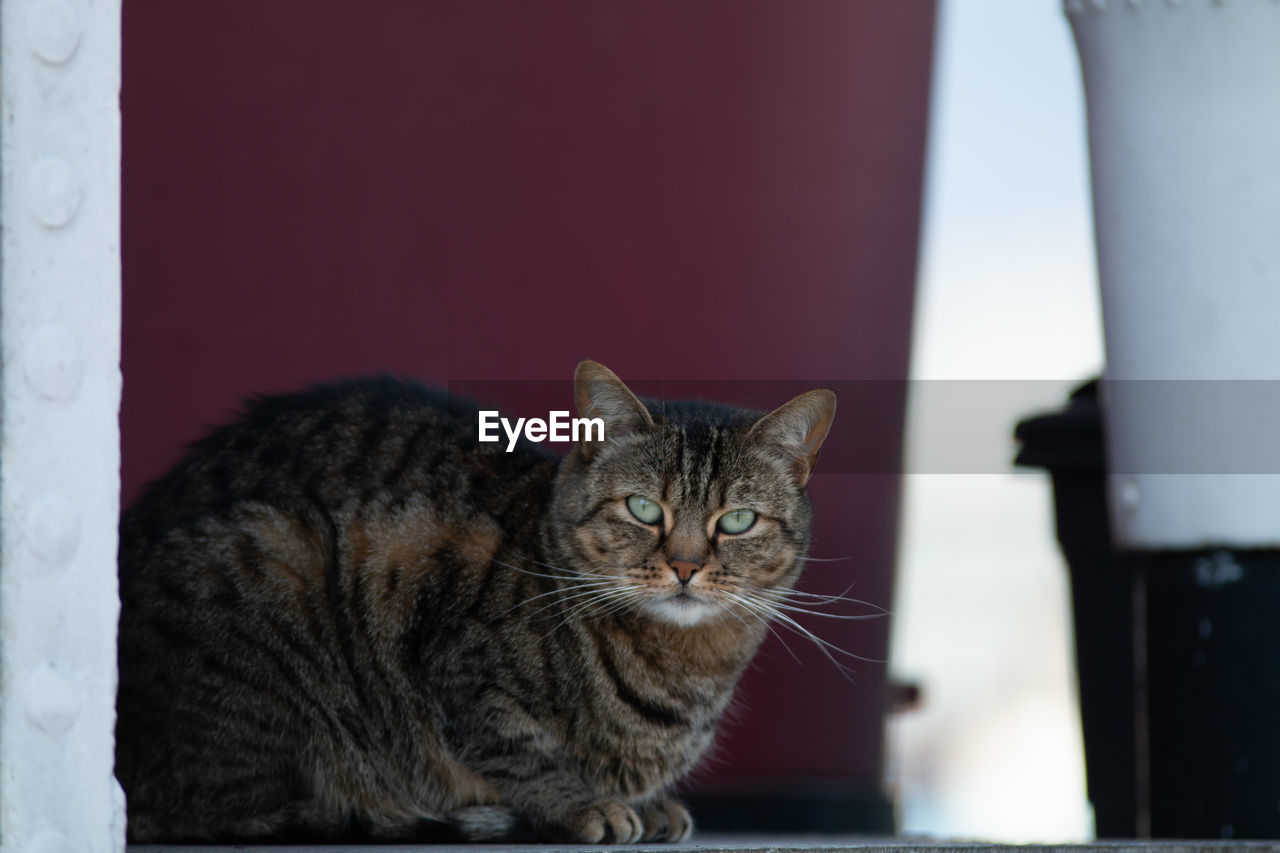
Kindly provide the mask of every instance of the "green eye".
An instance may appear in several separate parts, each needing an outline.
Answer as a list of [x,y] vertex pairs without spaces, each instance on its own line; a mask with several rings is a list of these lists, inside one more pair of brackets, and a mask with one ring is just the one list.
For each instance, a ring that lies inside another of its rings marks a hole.
[[745,532],[753,526],[756,520],[756,513],[748,509],[736,509],[725,513],[719,519],[717,525],[722,532],[729,534],[740,534]]
[[661,506],[656,502],[640,495],[631,495],[626,500],[627,506],[631,513],[640,521],[646,524],[657,524],[662,520],[663,514]]

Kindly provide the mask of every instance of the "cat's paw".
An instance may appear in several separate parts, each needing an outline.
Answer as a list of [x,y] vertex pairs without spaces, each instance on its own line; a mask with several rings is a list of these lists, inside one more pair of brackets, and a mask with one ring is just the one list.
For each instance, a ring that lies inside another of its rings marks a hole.
[[646,827],[636,810],[619,801],[603,799],[571,812],[555,821],[555,835],[560,836],[560,840],[582,843],[633,843],[639,841],[644,835]]
[[644,824],[643,841],[682,842],[690,836],[693,826],[693,821],[686,807],[675,799],[662,799],[641,808],[641,818]]

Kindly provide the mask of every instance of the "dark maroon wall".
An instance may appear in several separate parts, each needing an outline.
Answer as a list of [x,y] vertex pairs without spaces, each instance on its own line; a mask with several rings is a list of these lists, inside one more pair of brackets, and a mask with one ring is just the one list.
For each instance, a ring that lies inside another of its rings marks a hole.
[[[567,405],[571,370],[581,356],[601,359],[626,379],[799,379],[809,383],[906,376],[933,17],[933,0],[699,0],[468,0],[459,3],[394,0],[130,0],[124,4],[124,400],[122,418],[125,497],[172,462],[183,444],[229,411],[243,393],[289,388],[315,379],[387,369],[433,379],[562,378]],[[747,679],[744,708],[705,784],[812,777],[879,784],[885,667],[864,663],[850,682],[805,643],[791,640],[803,667],[772,643]],[[814,566],[810,587],[839,592],[856,576],[853,594],[885,605],[890,600],[898,494],[896,478],[840,470],[815,479],[816,555],[850,560]],[[842,437],[896,459],[904,414],[897,399],[868,411],[841,406]],[[888,624],[811,621],[824,637],[869,658],[886,657]]]

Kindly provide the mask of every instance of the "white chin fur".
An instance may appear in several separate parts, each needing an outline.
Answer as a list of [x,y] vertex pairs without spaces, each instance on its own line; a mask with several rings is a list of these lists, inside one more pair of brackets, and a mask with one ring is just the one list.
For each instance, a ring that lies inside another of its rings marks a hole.
[[664,621],[684,627],[692,626],[701,622],[712,616],[717,608],[708,602],[697,600],[665,598],[648,602],[647,609],[656,617]]

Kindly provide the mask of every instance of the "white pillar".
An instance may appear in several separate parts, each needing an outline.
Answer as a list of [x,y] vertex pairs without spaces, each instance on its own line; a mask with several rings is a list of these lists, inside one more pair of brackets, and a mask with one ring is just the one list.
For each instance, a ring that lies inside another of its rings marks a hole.
[[0,845],[6,853],[119,852],[124,846],[123,798],[112,774],[118,596],[115,570],[119,493],[120,305],[119,213],[120,141],[120,0],[0,0],[0,481]]
[[1103,397],[1110,457],[1112,517],[1119,544],[1144,550],[1211,546],[1274,547],[1280,543],[1280,394],[1269,383],[1216,380],[1280,380],[1280,2],[1274,0],[1065,0],[1080,54],[1086,94],[1098,257],[1109,382]]

